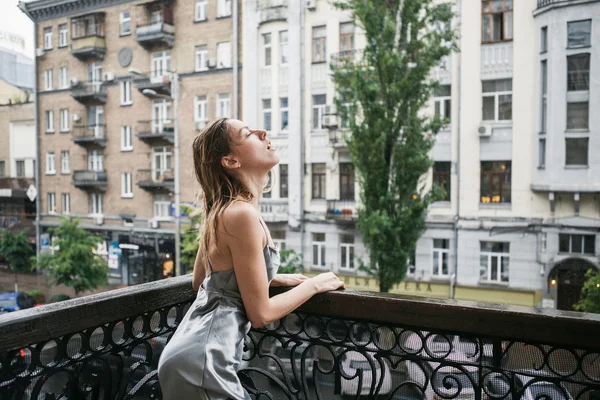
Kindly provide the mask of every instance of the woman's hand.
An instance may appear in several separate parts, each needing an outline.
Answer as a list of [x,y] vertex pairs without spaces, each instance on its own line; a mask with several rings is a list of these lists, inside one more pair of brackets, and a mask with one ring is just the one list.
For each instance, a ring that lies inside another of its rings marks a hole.
[[339,279],[333,272],[329,272],[325,273],[322,273],[312,278],[310,278],[313,283],[317,293],[321,293],[342,288],[344,288],[344,282]]
[[310,278],[301,274],[276,274],[271,282],[271,286],[276,287],[276,286],[285,287],[292,287],[297,286]]

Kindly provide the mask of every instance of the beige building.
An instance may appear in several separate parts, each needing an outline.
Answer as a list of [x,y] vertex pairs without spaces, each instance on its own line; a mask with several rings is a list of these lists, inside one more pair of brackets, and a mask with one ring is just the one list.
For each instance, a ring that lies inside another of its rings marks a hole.
[[[180,149],[180,202],[186,203],[194,201],[196,184],[192,164],[191,146],[198,129],[215,116],[235,116],[239,114],[239,74],[241,49],[238,43],[238,6],[230,0],[160,1],[107,1],[58,0],[21,3],[21,8],[36,24],[37,99],[40,218],[41,231],[58,224],[61,214],[79,217],[83,226],[104,236],[105,246],[100,251],[108,261],[113,282],[132,284],[154,280],[173,273],[176,191],[176,141]],[[48,242],[42,233],[42,246]]]

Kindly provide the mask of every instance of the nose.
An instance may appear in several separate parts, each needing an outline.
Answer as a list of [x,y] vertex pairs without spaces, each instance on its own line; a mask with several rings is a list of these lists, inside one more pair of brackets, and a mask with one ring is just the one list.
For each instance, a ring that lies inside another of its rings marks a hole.
[[267,139],[267,131],[261,129],[259,133],[259,136],[261,140],[263,140]]

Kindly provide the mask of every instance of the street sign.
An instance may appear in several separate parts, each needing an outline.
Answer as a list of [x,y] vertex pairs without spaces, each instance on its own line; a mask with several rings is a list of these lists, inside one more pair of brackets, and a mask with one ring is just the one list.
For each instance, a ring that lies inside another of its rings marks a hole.
[[34,201],[37,195],[37,190],[33,184],[32,185],[31,184],[26,192],[27,197],[31,200],[29,201],[33,202]]

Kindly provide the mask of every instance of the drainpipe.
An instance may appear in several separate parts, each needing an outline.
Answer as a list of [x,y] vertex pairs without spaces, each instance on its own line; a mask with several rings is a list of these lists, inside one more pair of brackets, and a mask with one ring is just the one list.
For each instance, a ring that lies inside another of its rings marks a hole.
[[305,125],[304,121],[305,115],[304,109],[305,95],[305,71],[304,48],[304,31],[305,9],[303,1],[298,1],[297,6],[300,7],[300,46],[299,44],[300,57],[300,122],[300,173],[301,177],[300,184],[300,213],[299,217],[300,221],[301,245],[300,251],[302,255],[304,250],[305,234],[304,207],[305,157],[305,134],[304,129]]
[[[37,55],[34,54],[34,77],[33,90],[34,112],[35,114],[34,119],[35,141],[35,162],[34,175],[35,187],[37,190],[37,194],[35,199],[36,205],[35,227],[36,253],[36,265],[39,260],[40,252],[40,197],[41,193],[39,183],[40,156],[39,153],[39,120],[38,113],[39,109],[37,83],[37,74],[38,68]],[[33,36],[34,52],[36,51],[37,47],[36,22],[33,23]],[[39,273],[36,274],[38,287],[39,287]]]
[[233,26],[233,91],[233,110],[232,117],[235,119],[239,119],[238,112],[239,74],[239,67],[238,42],[239,38],[238,21],[238,0],[234,0],[232,3],[232,10],[233,16],[232,20]]

